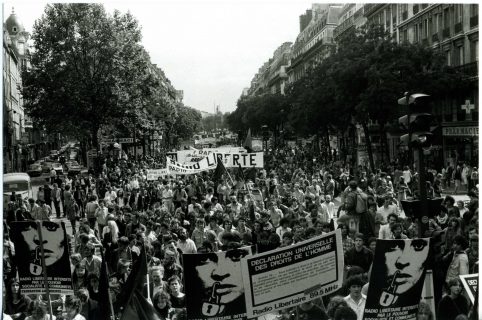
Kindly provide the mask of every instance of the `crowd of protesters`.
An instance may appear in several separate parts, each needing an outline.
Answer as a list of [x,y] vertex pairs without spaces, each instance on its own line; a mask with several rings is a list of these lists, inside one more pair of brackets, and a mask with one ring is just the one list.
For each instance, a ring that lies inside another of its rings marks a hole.
[[459,275],[478,272],[478,197],[476,167],[464,172],[466,166],[448,167],[440,171],[429,170],[427,187],[430,198],[440,197],[454,183],[455,193],[465,191],[471,199],[468,203],[456,202],[452,196],[445,197],[439,210],[431,217],[416,218],[405,215],[400,201],[418,196],[418,174],[408,167],[395,164],[387,165],[375,172],[361,166],[353,168],[338,161],[324,161],[323,157],[314,157],[312,151],[298,147],[289,147],[266,153],[264,169],[235,169],[220,177],[214,176],[212,171],[148,181],[146,169],[163,167],[163,159],[128,160],[107,158],[100,171],[72,177],[54,177],[38,191],[37,200],[31,199],[26,203],[13,195],[4,215],[4,266],[5,296],[4,319],[46,319],[47,309],[45,296],[25,296],[16,277],[15,249],[9,238],[8,225],[13,221],[67,218],[72,225],[71,262],[75,296],[53,297],[52,303],[58,319],[98,319],[99,280],[102,257],[106,260],[110,275],[109,283],[114,306],[132,267],[144,247],[147,256],[150,284],[144,283],[144,292],[162,319],[186,319],[185,296],[183,289],[183,253],[214,252],[250,245],[257,245],[257,251],[262,252],[290,245],[341,228],[345,259],[345,283],[336,294],[280,312],[279,319],[362,319],[371,267],[377,239],[400,239],[430,237],[439,243],[435,259],[439,267],[434,273],[439,303],[435,311],[421,301],[418,319],[432,319],[435,312],[438,319],[466,319],[469,315],[470,304],[462,292]]

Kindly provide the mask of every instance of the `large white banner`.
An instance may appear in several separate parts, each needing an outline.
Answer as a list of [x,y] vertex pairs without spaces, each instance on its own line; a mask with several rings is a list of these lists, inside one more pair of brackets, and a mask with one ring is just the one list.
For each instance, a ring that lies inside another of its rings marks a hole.
[[184,164],[192,164],[198,162],[212,153],[219,154],[243,153],[247,153],[245,149],[241,147],[229,147],[225,148],[222,147],[218,148],[211,148],[197,149],[193,148],[189,150],[181,150],[167,154],[171,159],[175,160],[179,163]]
[[324,235],[304,241],[286,248],[281,248],[242,259],[242,272],[245,285],[245,296],[248,318],[258,317],[262,315],[295,306],[334,292],[342,286],[344,259],[342,245],[341,231],[339,229]]
[[227,168],[237,168],[240,166],[243,168],[249,168],[254,167],[259,168],[263,168],[264,162],[263,152],[259,152],[257,153],[232,153],[226,154],[216,153],[212,153],[195,163],[189,164],[183,164],[168,157],[167,158],[167,169],[170,174],[186,175],[199,173],[203,171],[211,170],[216,168],[218,157],[223,159],[224,165]]

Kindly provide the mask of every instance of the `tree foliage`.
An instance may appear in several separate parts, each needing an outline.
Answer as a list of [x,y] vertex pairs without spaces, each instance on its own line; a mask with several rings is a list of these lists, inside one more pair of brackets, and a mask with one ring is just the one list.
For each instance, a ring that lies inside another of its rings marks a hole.
[[189,107],[185,106],[179,106],[177,116],[174,125],[174,131],[179,138],[185,139],[190,138],[200,129],[201,125],[201,119],[202,117],[199,111]]
[[157,82],[150,71],[151,65],[149,56],[140,43],[141,39],[141,30],[135,18],[130,13],[122,14],[117,11],[112,15],[107,14],[102,4],[90,3],[61,3],[47,5],[41,18],[35,22],[32,38],[35,43],[35,51],[32,56],[31,68],[23,73],[23,94],[26,110],[32,118],[51,132],[75,132],[80,139],[89,137],[97,147],[97,132],[105,124],[149,125],[149,116],[145,111],[153,102]]

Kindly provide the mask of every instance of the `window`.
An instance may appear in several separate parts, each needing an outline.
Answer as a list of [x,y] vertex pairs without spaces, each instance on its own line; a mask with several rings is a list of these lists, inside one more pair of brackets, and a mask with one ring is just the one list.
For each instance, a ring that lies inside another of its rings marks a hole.
[[18,28],[14,27],[12,28],[13,32],[16,32],[18,30],[16,29]]
[[423,37],[421,38],[427,39],[429,35],[429,20],[427,19],[426,18],[423,22]]
[[407,42],[408,40],[408,30],[406,29],[404,29],[402,33],[402,40],[403,42]]
[[432,19],[433,26],[432,30],[432,34],[438,33],[439,31],[439,17],[441,17],[441,15],[439,14],[435,14]]
[[461,23],[462,21],[463,9],[462,4],[456,4],[455,7],[455,23]]
[[459,66],[464,64],[464,48],[462,45],[460,46],[455,47],[454,58],[454,64],[455,66]]
[[397,4],[393,4],[392,7],[392,19],[394,26],[397,24]]
[[473,17],[478,15],[478,4],[471,4],[470,7],[470,17]]
[[451,55],[450,49],[449,51],[448,49],[445,53],[447,66],[452,66]]
[[413,28],[414,38],[414,43],[418,43],[420,39],[419,40],[418,24],[415,24]]
[[450,15],[449,8],[445,8],[447,9],[444,9],[443,19],[443,28],[445,29],[450,28]]
[[478,61],[478,40],[475,40],[470,42],[470,62],[473,62]]

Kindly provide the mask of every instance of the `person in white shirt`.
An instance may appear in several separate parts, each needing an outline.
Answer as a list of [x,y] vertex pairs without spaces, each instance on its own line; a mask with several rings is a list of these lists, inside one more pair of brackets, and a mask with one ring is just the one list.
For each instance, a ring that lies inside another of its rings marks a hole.
[[378,238],[387,240],[388,239],[393,239],[393,235],[391,230],[391,226],[395,223],[398,222],[398,217],[396,214],[392,213],[387,217],[388,223],[381,226],[379,231],[379,235]]
[[377,213],[379,213],[383,218],[383,222],[386,223],[387,223],[387,219],[390,214],[396,214],[398,217],[397,210],[397,206],[393,204],[391,204],[391,197],[387,195],[387,196],[384,197],[384,204],[380,207],[377,209]]
[[289,219],[285,218],[281,218],[280,222],[280,226],[276,229],[276,234],[281,238],[279,239],[283,239],[283,235],[287,232],[291,232],[291,228],[289,226],[290,222]]
[[357,320],[362,320],[364,312],[366,301],[366,296],[361,292],[362,288],[365,283],[361,277],[361,275],[356,275],[347,279],[346,286],[349,290],[350,294],[344,298],[344,299],[357,315]]
[[188,237],[187,232],[185,228],[181,228],[180,231],[179,235],[179,239],[177,243],[177,247],[185,254],[193,253],[197,253],[197,249],[195,244],[194,241],[189,238]]
[[325,195],[324,198],[325,201],[320,204],[320,208],[321,212],[323,218],[326,218],[326,222],[330,222],[335,217],[336,211],[334,202],[332,200],[331,195]]
[[212,211],[215,212],[219,211],[224,212],[224,209],[222,205],[218,202],[218,198],[214,196],[211,199],[212,207]]
[[112,188],[113,187],[109,186],[107,191],[105,194],[104,200],[107,205],[113,204],[117,198],[117,194],[116,193]]

